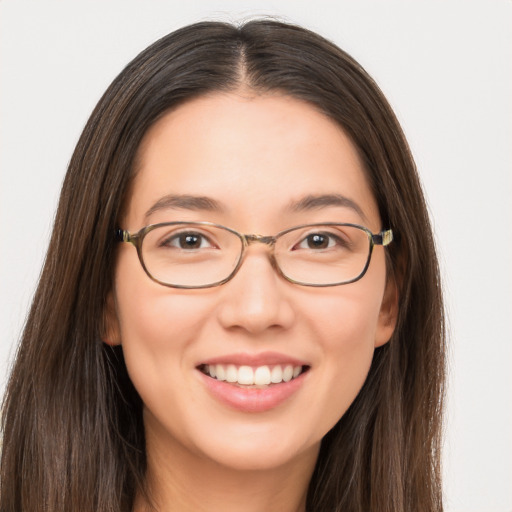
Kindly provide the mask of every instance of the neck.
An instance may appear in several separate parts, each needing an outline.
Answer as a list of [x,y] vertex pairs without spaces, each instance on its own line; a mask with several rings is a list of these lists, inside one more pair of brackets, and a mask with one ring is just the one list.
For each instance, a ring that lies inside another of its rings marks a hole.
[[227,467],[207,458],[197,456],[181,446],[164,447],[147,435],[147,488],[151,501],[151,505],[140,492],[137,497],[134,512],[238,512],[242,510],[248,512],[305,512],[307,490],[318,454],[318,446],[313,447],[290,462],[277,467],[258,469],[244,469]]

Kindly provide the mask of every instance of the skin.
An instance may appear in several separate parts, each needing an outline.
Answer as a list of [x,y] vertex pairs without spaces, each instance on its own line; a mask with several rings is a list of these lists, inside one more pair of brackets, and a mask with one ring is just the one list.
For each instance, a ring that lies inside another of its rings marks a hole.
[[[362,279],[349,285],[321,288],[304,287],[287,282],[272,269],[266,245],[251,245],[235,278],[220,287],[198,290],[179,290],[162,286],[148,279],[131,244],[120,244],[116,269],[115,287],[109,299],[106,340],[112,344],[122,343],[129,374],[143,401],[147,443],[149,487],[159,511],[190,510],[303,511],[308,482],[313,471],[321,439],[348,409],[366,379],[375,347],[387,343],[395,327],[397,302],[395,286],[386,279],[385,249],[376,245],[368,272]],[[139,151],[139,165],[120,226],[134,233],[147,224],[178,220],[213,221],[241,232],[269,235],[302,223],[334,221],[362,224],[375,233],[388,226],[381,226],[378,210],[356,150],[340,127],[305,102],[280,95],[252,95],[244,91],[226,94],[217,93],[188,102],[162,117],[147,133]],[[208,359],[233,354],[257,354],[270,350],[307,362],[310,368],[297,392],[280,405],[265,412],[254,413],[235,410],[211,396],[196,365]],[[161,198],[169,193],[208,196],[223,205],[219,211],[182,208],[158,209],[147,217],[146,212]],[[324,206],[305,211],[291,211],[289,204],[311,194],[341,194],[358,204],[361,213],[347,206]],[[144,499],[139,495],[136,510],[146,510]]]

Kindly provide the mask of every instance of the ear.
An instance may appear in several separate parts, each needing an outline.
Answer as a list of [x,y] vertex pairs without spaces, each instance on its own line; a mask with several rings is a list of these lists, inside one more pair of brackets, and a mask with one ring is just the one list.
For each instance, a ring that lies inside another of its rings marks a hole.
[[103,313],[103,317],[101,329],[101,340],[108,345],[114,346],[121,344],[120,327],[116,309],[115,298],[112,290],[107,296],[107,297]]
[[375,339],[375,347],[381,346],[387,343],[390,339],[395,329],[398,317],[398,288],[394,277],[390,276],[387,280],[379,315]]

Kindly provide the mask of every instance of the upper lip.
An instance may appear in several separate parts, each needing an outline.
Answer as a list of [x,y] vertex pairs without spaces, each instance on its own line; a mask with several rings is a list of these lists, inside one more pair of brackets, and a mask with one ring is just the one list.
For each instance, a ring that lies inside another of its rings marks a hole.
[[308,363],[300,359],[276,352],[263,352],[255,354],[245,353],[235,353],[218,356],[204,360],[198,366],[204,365],[227,364],[232,364],[236,366],[246,366],[257,367],[265,365],[282,365],[307,366]]

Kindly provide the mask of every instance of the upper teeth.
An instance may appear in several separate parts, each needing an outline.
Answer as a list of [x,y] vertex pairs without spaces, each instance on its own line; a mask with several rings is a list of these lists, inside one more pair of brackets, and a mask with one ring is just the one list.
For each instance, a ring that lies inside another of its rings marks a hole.
[[270,367],[266,365],[253,368],[249,366],[236,366],[232,364],[224,365],[220,363],[215,365],[205,365],[203,372],[218,380],[245,385],[267,385],[273,383],[277,384],[283,382],[287,382],[301,374],[302,370],[302,366],[285,365],[283,366],[277,365]]

